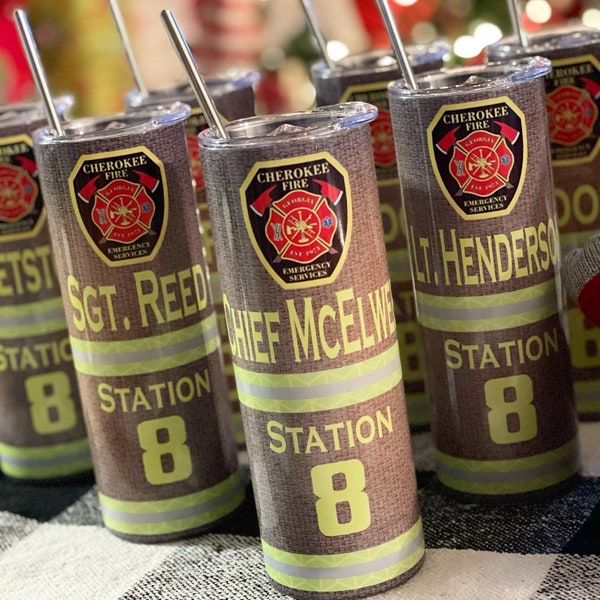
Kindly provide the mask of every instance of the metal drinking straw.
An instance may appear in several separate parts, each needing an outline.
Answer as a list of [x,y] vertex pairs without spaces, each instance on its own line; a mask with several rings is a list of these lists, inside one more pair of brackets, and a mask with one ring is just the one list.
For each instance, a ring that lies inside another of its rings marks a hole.
[[415,89],[418,87],[416,81],[400,36],[397,29],[394,19],[388,4],[385,0],[377,0],[378,5],[391,41],[395,55],[406,80],[411,88]]
[[51,127],[57,135],[62,136],[64,133],[50,93],[46,77],[32,32],[25,12],[21,9],[14,10],[14,17],[20,37],[34,81],[42,99],[47,118]]
[[228,138],[229,136],[222,123],[213,100],[209,93],[205,82],[198,70],[189,47],[171,10],[161,10],[161,17],[163,22],[172,43],[188,75],[192,87],[199,102],[202,107],[209,126],[215,136],[223,138]]
[[521,25],[520,13],[518,7],[517,0],[508,0],[508,4],[510,15],[512,27],[515,34],[518,38],[520,43],[523,47],[527,47],[529,43],[527,36]]
[[304,11],[307,23],[318,45],[324,60],[330,70],[334,69],[335,65],[328,53],[326,41],[321,31],[314,11],[310,0],[301,0],[301,4]]
[[146,86],[143,81],[136,61],[133,52],[127,32],[122,14],[118,4],[117,0],[109,0],[109,4],[121,41],[123,45],[128,63],[137,88],[142,97],[147,98],[149,94]]

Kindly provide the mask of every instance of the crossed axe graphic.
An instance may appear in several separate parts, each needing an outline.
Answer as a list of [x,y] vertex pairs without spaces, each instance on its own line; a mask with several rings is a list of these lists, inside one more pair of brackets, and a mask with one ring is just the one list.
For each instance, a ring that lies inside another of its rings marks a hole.
[[[96,183],[100,176],[99,174],[88,181],[77,194],[80,199],[87,204],[90,202],[98,187]],[[140,184],[148,189],[152,192],[154,192],[161,181],[148,174],[141,171],[134,170],[132,171],[138,175]]]
[[22,167],[27,170],[32,177],[36,177],[38,173],[37,163],[26,156],[20,155],[16,157],[16,161],[17,159]]
[[[436,146],[442,153],[447,154],[457,140],[456,132],[461,126],[457,126],[444,135],[436,144]],[[512,145],[516,142],[520,135],[520,132],[507,124],[499,121],[493,121],[500,129],[500,135],[507,139]]]
[[600,97],[600,85],[593,80],[585,77],[580,77],[586,89],[595,100],[598,100]]
[[[276,185],[275,184],[260,194],[256,200],[250,204],[250,207],[257,215],[262,217],[268,207],[274,200],[274,199],[271,195]],[[338,204],[343,194],[343,190],[340,189],[326,181],[314,179],[314,182],[318,184],[320,188],[321,194],[327,198],[334,205]]]

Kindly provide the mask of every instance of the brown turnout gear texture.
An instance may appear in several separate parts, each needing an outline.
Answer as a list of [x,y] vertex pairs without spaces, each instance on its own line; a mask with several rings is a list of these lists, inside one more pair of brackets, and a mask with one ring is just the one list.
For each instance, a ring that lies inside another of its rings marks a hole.
[[[214,307],[217,314],[222,343],[222,350],[227,382],[233,417],[239,417],[241,412],[233,373],[230,348],[226,342],[227,336],[220,293],[217,285],[218,277],[213,276],[217,273],[213,247],[212,225],[209,218],[204,187],[194,185],[195,192],[203,243],[205,251],[205,259],[209,272],[213,277],[212,282]],[[207,83],[217,110],[227,121],[253,116],[255,112],[254,100],[254,90],[252,85],[243,85],[227,86],[222,82],[211,86],[210,78]],[[186,103],[194,110],[201,107],[193,92],[190,85],[186,84],[162,90],[151,91],[148,100],[152,102],[179,101]],[[190,134],[192,129],[197,129],[197,125],[192,125],[198,116],[192,116],[186,124],[186,133]],[[243,431],[235,431],[239,449],[244,449]],[[136,103],[141,102],[138,94],[129,97],[130,105],[133,98]],[[141,107],[131,106],[130,109],[135,110]],[[203,128],[209,127],[203,115],[205,124]]]
[[[358,127],[346,128],[321,137],[296,138],[288,143],[263,144],[246,148],[213,149],[200,146],[206,181],[206,190],[215,239],[217,263],[223,290],[231,307],[252,311],[278,311],[281,317],[279,335],[282,342],[273,364],[250,363],[238,355],[233,358],[235,365],[258,373],[277,374],[311,373],[355,364],[378,354],[396,344],[395,327],[386,339],[369,349],[331,359],[323,355],[320,361],[296,361],[289,336],[290,324],[285,310],[286,300],[292,300],[301,312],[305,297],[311,297],[316,312],[323,304],[336,305],[336,291],[352,287],[355,297],[363,297],[366,306],[368,293],[384,285],[388,278],[369,129],[367,124]],[[371,400],[348,407],[304,413],[281,413],[257,410],[242,404],[242,412],[262,538],[276,548],[295,553],[323,555],[360,550],[390,541],[412,527],[419,517],[419,511],[403,389],[401,384]],[[311,155],[326,151],[347,170],[352,200],[352,231],[348,254],[335,282],[304,289],[282,289],[261,263],[247,233],[241,205],[240,188],[255,163]],[[371,504],[372,522],[368,529],[355,534],[327,537],[319,532],[315,512],[315,500],[310,479],[310,470],[314,465],[358,457],[365,466],[366,490]],[[284,453],[278,454],[270,450],[266,427],[268,420],[280,421],[287,426],[322,426],[330,422],[353,421],[361,415],[371,415],[390,406],[394,431],[389,436],[355,448],[343,447],[337,451],[292,453],[289,447]],[[355,591],[322,594],[292,589],[273,583],[281,590],[298,598],[357,597],[382,591],[409,579],[420,567],[421,561],[412,569],[391,581]],[[336,334],[330,321],[324,326],[330,343]]]
[[[395,302],[395,316],[399,326],[398,333],[404,377],[404,388],[407,399],[409,423],[416,426],[426,425],[429,421],[427,405],[419,401],[425,392],[424,371],[422,345],[412,298],[412,288],[408,266],[406,272],[400,274],[402,280],[398,281],[393,272],[394,260],[390,257],[389,265]],[[312,70],[312,79],[316,89],[316,106],[324,106],[340,102],[351,86],[366,84],[387,83],[402,77],[402,73],[399,67],[382,69],[373,68],[369,70],[366,64],[363,72],[356,74],[354,69],[361,60],[357,59],[349,63],[351,67],[349,72],[344,71],[344,61],[340,61],[334,70],[325,77],[319,77],[319,71]],[[381,205],[389,206],[398,224],[390,223],[391,216],[382,211],[384,234],[387,252],[407,251],[407,242],[405,234],[401,229],[401,218],[402,203],[398,181],[378,182],[379,201]],[[426,61],[423,56],[420,61],[413,61],[413,71],[417,73],[442,68],[443,60],[433,53]],[[386,232],[394,231],[395,227],[399,227],[395,235],[385,236]],[[387,100],[384,105],[377,108],[388,108]],[[391,164],[392,168],[396,172],[396,164]],[[413,396],[415,404],[410,403]]]
[[[495,282],[488,280],[478,285],[445,285],[439,232],[455,229],[457,239],[489,236],[504,234],[556,218],[550,163],[542,77],[511,85],[481,86],[453,95],[450,88],[447,93],[423,94],[418,97],[389,91],[401,186],[409,231],[412,226],[416,235],[430,239],[430,267],[439,277],[439,284],[416,281],[413,272],[413,281],[417,291],[441,297],[483,296],[527,288],[554,279],[560,265],[521,277]],[[427,373],[426,384],[432,404],[432,426],[436,449],[454,457],[477,460],[507,460],[544,453],[566,444],[576,436],[576,422],[568,353],[559,313],[533,324],[501,330],[469,333],[438,331],[422,326]],[[435,176],[429,153],[426,131],[441,107],[491,99],[508,96],[523,114],[527,132],[528,159],[524,183],[520,196],[509,215],[470,221],[463,220],[445,197]],[[538,416],[538,432],[535,438],[525,443],[497,445],[490,439],[484,385],[487,380],[518,373],[528,374],[533,381],[534,403]],[[469,368],[466,357],[460,370],[447,367],[444,344],[449,339],[483,348],[484,343],[497,350],[497,344],[543,334],[548,331],[555,332],[559,351],[538,360],[510,366],[507,361],[495,369],[482,367],[475,358],[475,368]]]
[[[58,365],[41,366],[34,370],[27,368],[23,370],[3,370],[0,380],[0,443],[21,447],[49,446],[83,439],[87,435],[81,409],[73,362],[62,362]],[[77,425],[72,429],[64,432],[41,435],[34,430],[31,417],[30,406],[25,394],[25,381],[29,376],[61,371],[67,375],[71,389],[71,394],[76,412]],[[18,296],[0,294],[0,306],[4,308],[56,298],[61,295],[51,254],[48,258],[51,283],[46,282],[38,292],[31,292],[23,285],[23,293]],[[18,253],[29,248],[39,248],[51,244],[46,220],[40,228],[36,236],[7,241],[0,236],[0,249],[2,253]],[[25,111],[22,120],[15,118],[0,123],[0,139],[26,134],[32,138],[32,132],[45,124],[45,119],[30,120]],[[31,336],[17,340],[5,338],[0,329],[0,342],[7,346],[31,347],[37,344],[62,344],[68,337],[66,322],[64,330],[51,333]],[[69,357],[70,351],[67,344],[64,354]],[[31,314],[31,320],[35,320],[35,315]],[[14,110],[19,113],[19,106]],[[37,193],[43,194],[40,188]]]
[[[176,273],[198,263],[205,272],[185,138],[183,120],[173,124],[148,127],[147,131],[124,134],[117,129],[116,134],[94,139],[74,136],[68,142],[36,143],[58,269],[64,297],[69,298],[65,280],[70,273],[85,285],[115,285],[118,293],[112,298],[118,331],[111,331],[107,326],[97,334],[88,329],[82,333],[74,327],[70,302],[65,302],[70,335],[90,341],[124,341],[159,335],[191,326],[214,313],[210,297],[205,308],[172,324],[153,321],[143,328],[140,315],[136,314],[137,300],[133,273],[150,268],[157,277]],[[237,470],[237,453],[232,435],[230,407],[218,352],[213,352],[207,357],[182,366],[140,375],[101,377],[78,373],[83,405],[91,441],[94,466],[99,490],[107,496],[126,501],[148,501],[175,498],[204,490],[223,481]],[[152,261],[123,266],[109,267],[98,257],[84,236],[75,217],[68,179],[81,155],[122,150],[140,146],[147,148],[164,164],[165,179],[162,183],[168,191],[168,224],[161,248]],[[145,481],[136,429],[139,421],[177,414],[185,420],[188,445],[192,454],[193,473],[187,480],[157,486]],[[209,371],[211,390],[187,402],[161,408],[157,406],[140,412],[119,412],[119,400],[113,414],[101,410],[97,387],[100,382],[106,382],[115,388],[143,387]],[[189,534],[215,525],[210,523],[201,528],[170,535],[142,536],[144,541],[155,541]],[[121,326],[125,315],[131,323],[128,331]],[[140,123],[144,120],[131,117],[130,121]],[[135,540],[137,536],[118,534]]]
[[[578,234],[577,243],[581,244],[592,235],[600,232],[600,215],[592,220],[588,217],[594,214],[595,208],[589,201],[590,190],[584,191],[580,201],[585,223],[573,216],[573,207],[568,208],[572,216],[565,215],[566,209],[564,203],[571,204],[576,196],[576,190],[584,185],[592,188],[592,193],[600,191],[600,149],[596,148],[596,152],[586,160],[570,164],[553,164],[552,173],[558,204],[559,229],[563,254],[567,253],[574,247],[567,234]],[[524,47],[500,43],[487,47],[488,60],[499,60],[540,54],[554,62],[563,59],[592,56],[600,62],[600,32],[582,28],[577,38],[577,29],[558,30],[551,33],[540,32],[531,36],[530,46]],[[569,342],[571,347],[572,375],[575,383],[597,383],[594,391],[584,392],[584,402],[588,397],[596,403],[600,401],[598,391],[600,384],[600,354],[589,330],[595,327],[585,318],[576,301],[567,295],[570,329]],[[589,421],[600,420],[600,412],[596,411],[592,412],[579,410],[579,419]],[[598,144],[597,136],[592,135],[593,143]],[[596,105],[600,110],[600,104],[596,98]],[[568,42],[558,46],[561,40]],[[551,73],[547,79],[553,78]],[[582,85],[578,79],[577,84]]]

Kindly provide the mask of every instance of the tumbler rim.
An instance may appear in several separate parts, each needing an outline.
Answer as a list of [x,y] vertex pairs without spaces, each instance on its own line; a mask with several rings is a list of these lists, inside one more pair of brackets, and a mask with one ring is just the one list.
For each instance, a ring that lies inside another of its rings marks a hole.
[[[314,78],[327,79],[342,76],[357,76],[366,72],[386,74],[401,71],[400,67],[392,49],[377,49],[349,55],[335,62],[332,69],[324,60],[316,61],[311,67],[311,73]],[[444,40],[440,39],[428,44],[408,46],[406,50],[410,64],[414,67],[419,67],[430,61],[442,60],[445,55],[450,51],[450,44]]]
[[[144,133],[157,128],[182,122],[190,116],[191,110],[190,106],[182,102],[175,102],[170,104],[153,106],[134,112],[123,112],[75,119],[65,122],[63,126],[64,135],[56,135],[50,127],[40,128],[34,132],[34,138],[37,144],[44,145],[59,143],[87,142],[105,138],[109,136],[115,138]],[[110,127],[113,123],[115,127]]]
[[[378,109],[373,105],[363,102],[347,102],[338,104],[319,107],[304,111],[249,117],[232,121],[225,125],[229,138],[216,137],[210,128],[200,132],[198,138],[201,147],[227,149],[244,147],[271,146],[278,144],[287,144],[299,139],[327,137],[345,128],[352,128],[371,122],[377,117]],[[273,136],[274,131],[285,125],[294,126],[293,130],[279,132]]]
[[[21,124],[25,126],[46,119],[43,103],[37,100],[32,100],[12,104],[0,105],[0,127],[4,127],[13,126]],[[74,104],[74,100],[73,96],[67,95],[61,95],[52,99],[56,110],[59,116],[63,116]]]
[[600,30],[580,26],[575,29],[571,27],[561,26],[528,34],[528,45],[523,47],[514,36],[510,36],[486,47],[486,55],[494,61],[537,55],[543,56],[545,52],[580,47],[585,50],[585,46],[595,42],[600,42]]
[[551,71],[552,65],[549,59],[539,56],[534,56],[510,61],[492,62],[484,64],[446,68],[435,71],[429,71],[415,75],[418,87],[413,89],[404,78],[389,82],[388,89],[390,97],[416,97],[447,96],[451,94],[457,97],[487,90],[497,91],[547,75]]
[[[138,108],[168,102],[182,101],[197,106],[198,101],[189,81],[183,81],[163,87],[149,90],[147,96],[143,96],[139,90],[132,90],[125,95],[125,101],[127,108]],[[254,70],[243,70],[230,70],[204,78],[206,84],[211,95],[217,97],[253,86],[258,80],[260,76],[259,72]]]

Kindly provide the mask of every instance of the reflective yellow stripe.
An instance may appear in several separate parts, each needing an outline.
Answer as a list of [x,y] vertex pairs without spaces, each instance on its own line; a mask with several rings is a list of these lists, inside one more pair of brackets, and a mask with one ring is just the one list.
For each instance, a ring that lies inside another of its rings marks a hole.
[[244,444],[246,441],[242,418],[240,412],[234,412],[232,416],[233,425],[234,433],[234,438],[237,445]]
[[430,421],[430,410],[428,398],[425,393],[420,393],[418,394],[406,394],[406,400],[409,422],[411,426],[420,426],[429,425]]
[[561,232],[559,238],[561,248],[563,255],[569,251],[576,248],[581,248],[591,236],[595,235],[600,232],[600,230],[589,230],[585,231],[573,232],[565,233]]
[[160,371],[185,365],[195,360],[203,359],[219,348],[219,336],[215,312],[207,318],[184,329],[146,338],[116,341],[91,342],[70,337],[71,345],[75,367],[80,372],[92,375],[108,376],[134,375]]
[[213,300],[214,305],[219,307],[222,312],[223,296],[220,274],[215,271],[210,271],[210,284]]
[[0,307],[0,338],[5,339],[16,339],[49,334],[67,330],[67,326],[62,298],[60,296],[40,301],[20,304],[12,306]]
[[535,323],[557,313],[559,309],[556,282],[552,280],[541,284],[514,291],[488,295],[456,297],[437,296],[416,292],[416,300],[418,320],[423,326],[440,331],[465,332],[497,331]]
[[3,472],[11,477],[26,479],[40,479],[67,476],[91,470],[92,466],[88,438],[83,438],[74,441],[45,446],[21,447],[0,443],[0,464]]
[[390,250],[386,253],[388,268],[389,266],[390,281],[396,283],[412,283],[410,264],[408,249],[399,249],[397,250]]
[[458,458],[436,450],[438,480],[448,487],[468,493],[484,495],[496,495],[522,493],[538,490],[563,481],[577,472],[578,456],[576,439],[552,451],[527,457],[507,460],[490,460],[486,461]]
[[110,529],[119,533],[144,536],[162,535],[197,528],[216,521],[231,513],[242,503],[245,495],[243,482],[239,471],[216,485],[196,493],[164,500],[150,501],[124,501],[111,498],[102,493],[98,493],[104,524]]
[[266,569],[271,578],[280,584],[292,589],[319,592],[335,592],[361,589],[381,584],[403,575],[418,563],[424,555],[425,550],[421,520],[419,519],[409,530],[395,539],[375,547],[350,552],[327,555],[296,554],[277,549],[261,539]]
[[577,412],[583,415],[591,413],[600,413],[600,380],[596,379],[597,380],[579,381],[574,381],[574,388]]
[[272,374],[256,373],[234,365],[234,370],[240,403],[256,410],[283,413],[299,413],[326,410],[354,405],[380,396],[397,385],[403,380],[398,347],[395,343],[392,347],[378,355],[354,364],[338,368],[307,373],[287,374]]

